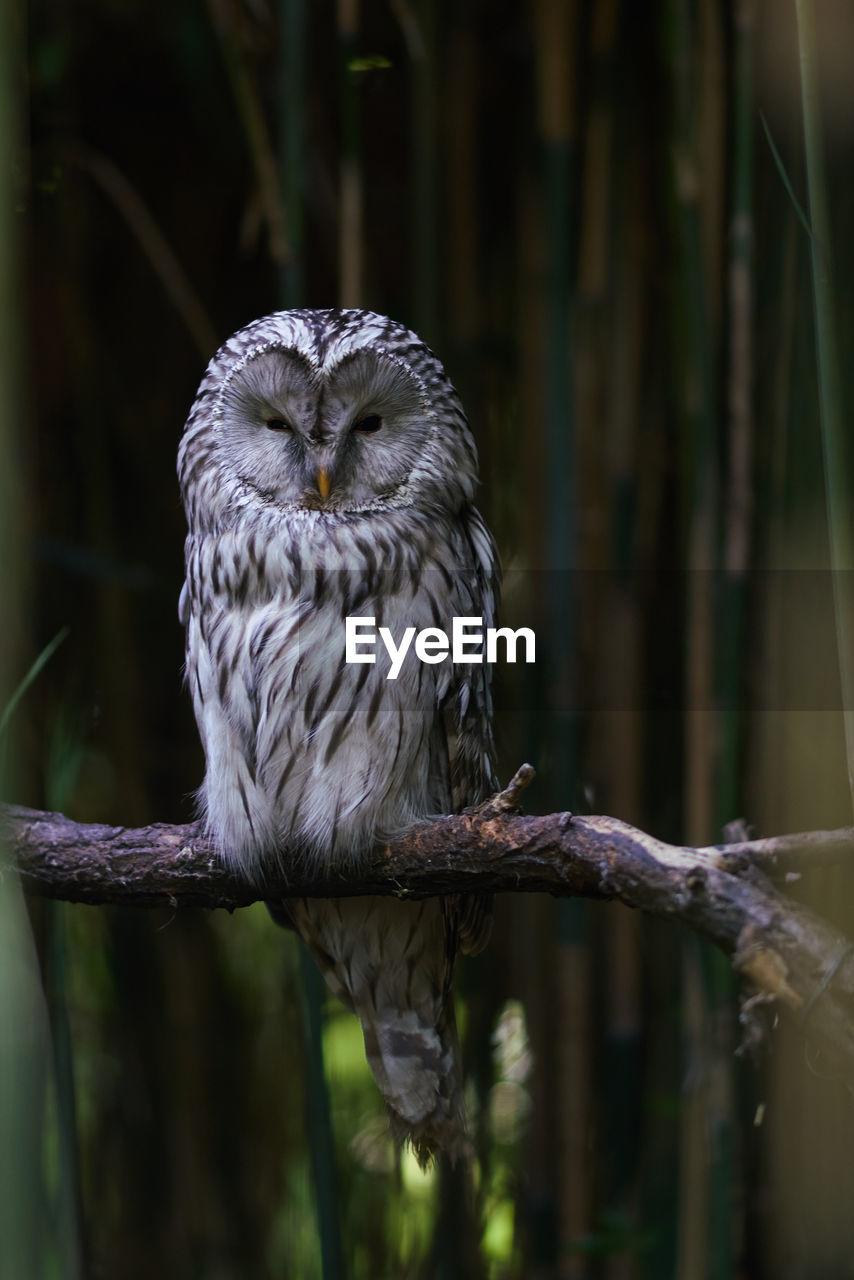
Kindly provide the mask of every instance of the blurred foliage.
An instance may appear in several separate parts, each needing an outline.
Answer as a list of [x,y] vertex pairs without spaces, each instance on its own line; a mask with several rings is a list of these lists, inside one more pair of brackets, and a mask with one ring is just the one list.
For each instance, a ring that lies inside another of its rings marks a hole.
[[[482,506],[503,547],[506,623],[538,627],[538,666],[500,671],[497,698],[502,777],[530,757],[539,771],[532,805],[612,812],[672,840],[719,840],[721,823],[743,815],[763,833],[850,823],[818,422],[809,244],[792,193],[807,212],[794,4],[777,0],[576,0],[395,0],[391,3],[203,0],[19,0],[5,9],[0,108],[6,199],[0,231],[2,450],[0,488],[6,597],[0,709],[51,637],[70,629],[15,711],[8,796],[82,819],[129,824],[189,819],[203,761],[181,675],[183,638],[176,617],[184,526],[173,473],[181,423],[215,342],[281,303],[365,305],[413,325],[441,355],[467,406],[482,454]],[[395,1160],[354,1019],[327,1000],[324,1040],[348,1277],[551,1277],[848,1276],[853,1254],[854,1124],[849,1097],[787,1030],[775,1031],[761,1066],[737,1062],[734,993],[701,942],[621,910],[502,899],[491,950],[459,971],[458,994],[477,1158],[469,1181]],[[0,1018],[36,1039],[2,1038],[0,1112],[17,1176],[0,1201],[30,1259],[0,1230],[0,1270],[16,1276],[321,1277],[318,1213],[307,1134],[306,1066],[297,944],[256,908],[230,916],[30,906],[51,1023],[50,1062],[25,919],[6,885],[2,899]],[[840,353],[852,347],[854,22],[846,0],[814,0]],[[796,890],[850,930],[850,876],[840,869],[806,876]],[[20,326],[14,274],[25,264],[27,326]],[[841,407],[850,409],[852,364],[841,361]]]

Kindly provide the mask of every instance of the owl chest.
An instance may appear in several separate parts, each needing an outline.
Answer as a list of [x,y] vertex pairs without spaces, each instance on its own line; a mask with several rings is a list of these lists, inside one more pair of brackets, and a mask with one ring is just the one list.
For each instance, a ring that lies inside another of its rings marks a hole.
[[[418,572],[378,572],[374,566],[307,569],[305,553],[299,574],[290,566],[272,586],[268,575],[259,591],[222,590],[192,615],[188,633],[190,679],[208,759],[207,792],[209,809],[239,771],[256,827],[263,811],[265,830],[304,849],[347,854],[370,845],[378,832],[398,829],[417,814],[445,810],[449,797],[442,706],[453,678],[449,663],[429,666],[410,655],[395,679],[389,679],[390,655],[377,644],[373,663],[347,661],[347,617],[371,617],[395,636],[434,625],[447,609],[440,594],[447,576],[427,567]],[[243,582],[243,574],[228,567],[222,572],[226,585]]]
[[298,588],[253,606],[248,601],[225,610],[214,643],[217,691],[224,714],[267,793],[287,798],[288,791],[311,784],[334,789],[336,774],[359,786],[358,779],[366,774],[405,775],[426,749],[449,677],[446,672],[414,660],[404,664],[396,679],[389,679],[390,661],[384,648],[377,648],[374,663],[347,661],[346,622],[352,608],[398,636],[408,626],[431,626],[431,609],[416,587],[366,594],[343,570],[332,581],[305,574]]
[[389,731],[393,721],[405,716],[423,725],[435,714],[443,682],[435,669],[413,661],[405,665],[394,680],[390,678],[391,664],[387,651],[380,646],[361,656],[373,657],[375,661],[357,661],[347,650],[347,617],[371,618],[397,636],[408,626],[429,624],[417,591],[405,590],[380,596],[358,597],[354,588],[339,580],[333,589],[306,590],[257,609],[246,621],[245,659],[250,679],[252,712],[261,755],[268,756],[285,725],[290,749],[321,757],[326,766],[331,765],[343,740],[362,739],[364,745]]

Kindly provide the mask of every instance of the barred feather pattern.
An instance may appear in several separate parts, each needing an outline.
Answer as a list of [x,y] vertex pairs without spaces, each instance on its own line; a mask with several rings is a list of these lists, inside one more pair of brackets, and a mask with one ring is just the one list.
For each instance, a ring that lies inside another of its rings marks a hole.
[[[374,845],[427,815],[450,812],[484,798],[495,788],[489,671],[485,663],[422,662],[410,647],[397,678],[389,680],[390,658],[378,641],[373,664],[345,662],[346,617],[371,617],[399,643],[407,627],[451,629],[453,616],[482,617],[484,629],[494,623],[499,574],[493,541],[472,502],[477,476],[476,449],[458,398],[435,355],[406,328],[367,311],[297,311],[266,316],[232,336],[211,361],[188,419],[179,454],[179,476],[189,525],[180,613],[186,628],[186,672],[207,763],[199,804],[222,857],[254,879],[299,860],[327,868],[354,868]],[[450,983],[456,949],[479,950],[488,931],[488,902],[451,898],[415,902],[364,899],[288,901],[283,907],[310,947],[330,986],[362,1021],[368,1060],[385,1099],[396,1138],[409,1139],[422,1162],[438,1149],[456,1158],[465,1150],[464,1110]]]

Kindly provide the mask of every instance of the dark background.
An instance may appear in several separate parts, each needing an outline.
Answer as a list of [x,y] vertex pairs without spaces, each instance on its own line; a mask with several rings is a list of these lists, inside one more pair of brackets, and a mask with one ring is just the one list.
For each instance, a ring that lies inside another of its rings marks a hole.
[[[539,772],[528,807],[611,813],[677,843],[711,843],[738,816],[761,834],[850,824],[825,512],[808,237],[785,185],[807,207],[795,6],[786,0],[668,0],[641,6],[622,0],[397,0],[393,3],[204,0],[17,0],[5,62],[8,136],[21,138],[8,235],[26,306],[3,332],[24,392],[5,423],[19,532],[5,569],[24,606],[8,618],[8,689],[63,626],[69,632],[16,711],[9,796],[89,822],[189,821],[203,761],[181,676],[183,636],[177,620],[184,526],[173,469],[180,431],[208,357],[235,328],[282,305],[363,305],[407,322],[439,353],[466,404],[481,452],[481,506],[498,538],[506,571],[504,622],[537,628],[538,664],[499,673],[497,700],[502,779],[528,758]],[[30,904],[54,1036],[25,1149],[33,1276],[318,1277],[336,1216],[349,1277],[840,1277],[854,1274],[854,1121],[850,1095],[792,1032],[777,1027],[756,1062],[738,1057],[737,992],[725,961],[676,925],[605,907],[521,897],[500,901],[490,951],[461,968],[457,987],[479,1164],[467,1205],[444,1178],[395,1163],[355,1022],[329,998],[323,1040],[337,1162],[338,1194],[312,1175],[306,1051],[298,946],[257,908],[235,914],[137,912]],[[843,407],[851,405],[854,19],[844,0],[815,2]],[[851,925],[846,875],[826,870],[793,887],[843,927]]]

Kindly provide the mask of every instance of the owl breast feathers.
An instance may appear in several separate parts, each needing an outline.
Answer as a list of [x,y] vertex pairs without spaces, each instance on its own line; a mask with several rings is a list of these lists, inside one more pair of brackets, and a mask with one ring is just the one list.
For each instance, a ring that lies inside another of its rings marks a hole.
[[[436,358],[412,332],[368,311],[298,311],[279,312],[252,323],[229,339],[209,364],[187,422],[179,453],[179,477],[189,525],[180,613],[186,628],[187,676],[207,763],[200,801],[209,831],[225,859],[251,876],[297,860],[353,868],[375,843],[427,815],[449,812],[484,798],[495,788],[488,666],[484,663],[425,663],[410,651],[394,681],[382,646],[373,664],[345,661],[346,617],[371,617],[398,638],[407,627],[450,629],[454,616],[482,617],[484,629],[493,625],[499,576],[493,541],[472,502],[476,481],[476,450],[459,399]],[[410,903],[368,897],[349,901],[289,901],[285,908],[319,961],[331,988],[361,1017],[369,1062],[383,1092],[397,1138],[410,1138],[421,1160],[439,1148],[457,1157],[465,1146],[459,1067],[449,986],[456,944],[473,951],[483,942],[488,916],[486,904],[450,899]]]

